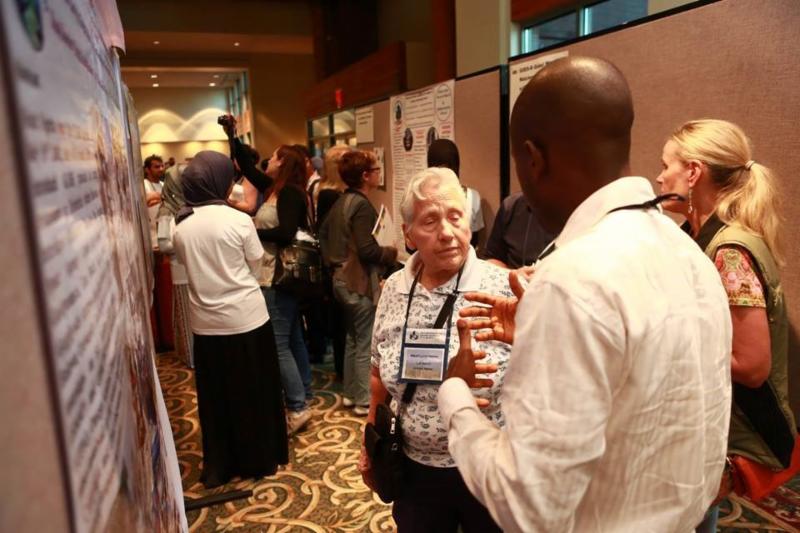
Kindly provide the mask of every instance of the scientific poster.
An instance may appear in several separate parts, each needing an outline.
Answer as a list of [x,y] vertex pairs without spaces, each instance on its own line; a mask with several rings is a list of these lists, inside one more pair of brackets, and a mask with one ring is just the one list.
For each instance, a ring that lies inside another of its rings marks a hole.
[[[149,302],[141,220],[141,178],[129,162],[132,138],[126,123],[127,109],[120,84],[118,61],[106,31],[109,14],[115,15],[115,5],[105,0],[19,0],[0,3],[0,27],[10,74],[8,92],[19,129],[13,134],[19,144],[17,153],[23,154],[23,176],[33,219],[32,236],[36,243],[39,279],[45,298],[50,364],[59,410],[75,530],[79,532],[121,531],[172,532],[187,530],[173,441],[155,370],[149,323]],[[102,18],[97,5],[105,3]]]
[[567,50],[529,59],[521,60],[509,65],[509,98],[510,102],[509,109],[509,119],[517,98],[532,77],[545,66],[549,63],[561,58],[569,56]]
[[[400,221],[401,217],[399,207],[407,184],[414,175],[427,167],[427,149],[434,140],[443,138],[455,141],[454,104],[454,79],[390,98],[390,134],[392,161],[392,213],[394,220]],[[396,241],[401,257],[405,257],[401,226],[398,222],[396,226],[397,237]]]

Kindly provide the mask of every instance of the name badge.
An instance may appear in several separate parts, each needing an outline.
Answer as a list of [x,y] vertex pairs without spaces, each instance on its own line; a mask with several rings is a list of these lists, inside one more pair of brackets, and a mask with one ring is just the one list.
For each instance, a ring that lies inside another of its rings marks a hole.
[[442,382],[445,376],[448,361],[449,329],[406,328],[401,349],[400,374],[399,382],[411,382],[427,384],[437,384]]

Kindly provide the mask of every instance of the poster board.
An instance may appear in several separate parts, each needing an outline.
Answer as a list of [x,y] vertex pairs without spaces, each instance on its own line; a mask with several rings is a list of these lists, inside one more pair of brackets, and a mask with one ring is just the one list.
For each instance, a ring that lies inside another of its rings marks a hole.
[[[454,79],[398,95],[390,98],[389,120],[390,148],[392,155],[392,173],[394,177],[392,189],[392,217],[396,220],[400,220],[400,205],[407,185],[413,176],[427,167],[427,151],[432,142],[440,138],[455,141],[455,114]],[[397,241],[401,259],[407,256],[404,249],[401,228],[397,225]]]
[[[477,190],[481,196],[485,226],[479,247],[484,244],[491,230],[501,199],[501,185],[503,173],[507,171],[506,161],[501,161],[502,144],[501,109],[502,70],[498,67],[456,79],[454,83],[454,108],[455,124],[458,129],[455,141],[459,148],[461,163],[461,183]],[[390,148],[392,120],[390,100],[382,100],[371,104],[374,114],[374,143],[359,142],[358,147],[362,149],[384,148],[385,190],[376,190],[370,193],[371,202],[379,209],[382,204],[395,209],[393,191],[399,190],[395,184],[393,152]],[[403,218],[393,212],[393,218],[398,232]]]
[[[800,411],[800,340],[800,233],[797,229],[800,217],[800,128],[800,58],[796,31],[800,24],[800,3],[795,0],[724,0],[662,17],[510,62],[510,69],[519,62],[565,50],[572,56],[583,55],[600,57],[614,62],[626,76],[632,91],[636,116],[632,133],[631,169],[633,174],[647,176],[652,182],[659,173],[662,147],[672,130],[687,120],[702,118],[720,118],[739,124],[749,136],[754,146],[754,159],[776,171],[782,193],[786,263],[782,278],[790,320],[790,342],[789,361],[790,395],[795,412]],[[515,175],[511,179],[511,190],[518,191],[519,185]]]
[[43,336],[65,477],[71,529],[80,532],[119,531],[187,531],[176,454],[155,369],[153,345],[149,327],[148,236],[142,233],[143,206],[140,177],[130,164],[133,137],[127,127],[128,110],[120,81],[118,56],[110,47],[104,18],[96,10],[99,1],[66,0],[59,2],[3,2],[0,6],[3,60],[8,65],[4,106],[14,115],[12,136],[20,170],[15,177],[25,195],[21,198],[28,215],[27,237],[32,241],[35,274],[32,290],[40,296]]

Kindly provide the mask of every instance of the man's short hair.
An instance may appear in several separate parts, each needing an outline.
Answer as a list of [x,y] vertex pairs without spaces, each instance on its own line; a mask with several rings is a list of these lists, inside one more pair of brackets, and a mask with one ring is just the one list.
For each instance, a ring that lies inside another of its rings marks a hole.
[[338,170],[342,179],[347,186],[353,188],[361,188],[363,179],[363,173],[369,171],[376,162],[375,157],[372,153],[359,150],[354,150],[344,153],[341,157],[338,163]]
[[161,156],[154,154],[149,156],[144,160],[144,168],[145,170],[149,169],[153,161],[158,161],[162,163],[163,165],[163,160]]

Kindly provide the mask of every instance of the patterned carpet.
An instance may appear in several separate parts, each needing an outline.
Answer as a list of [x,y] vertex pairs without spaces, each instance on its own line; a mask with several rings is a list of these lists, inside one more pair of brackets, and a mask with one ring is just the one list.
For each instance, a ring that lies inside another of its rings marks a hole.
[[[340,386],[334,382],[332,373],[314,370],[315,397],[311,405],[314,415],[306,429],[290,440],[290,464],[272,477],[255,480],[243,480],[207,492],[199,481],[202,452],[193,372],[173,355],[159,355],[158,370],[175,439],[185,494],[190,499],[235,489],[253,489],[254,497],[187,513],[191,532],[363,532],[395,532],[390,507],[384,504],[364,486],[356,467],[364,420],[343,407]],[[800,478],[797,478],[758,505],[737,497],[722,504],[719,532],[763,532],[786,531],[800,533]]]

